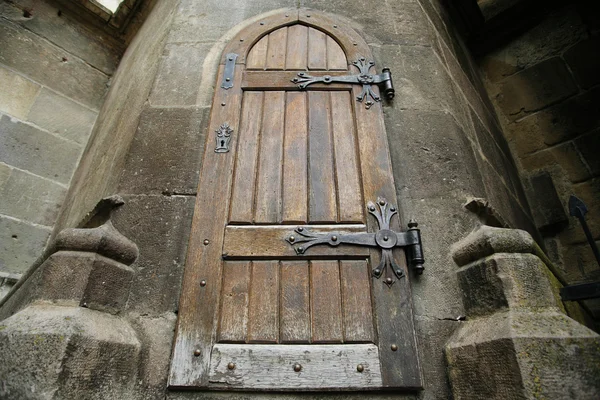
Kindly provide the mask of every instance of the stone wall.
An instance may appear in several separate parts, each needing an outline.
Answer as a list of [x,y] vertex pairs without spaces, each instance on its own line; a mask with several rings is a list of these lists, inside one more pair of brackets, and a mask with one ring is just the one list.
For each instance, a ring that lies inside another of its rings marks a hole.
[[64,199],[74,171],[85,147],[103,102],[110,78],[114,73],[123,50],[123,44],[106,33],[101,33],[78,22],[79,18],[52,1],[17,0],[0,2],[0,277],[17,278],[27,270],[43,250]]
[[600,239],[600,89],[600,46],[598,10],[583,6],[587,2],[575,2],[542,14],[539,22],[520,35],[486,54],[479,61],[489,91],[510,146],[521,168],[536,225],[544,236],[547,253],[562,270],[570,282],[600,280],[600,267],[596,261],[577,219],[569,216],[568,201],[572,193],[585,202],[589,210],[587,220],[597,243]]

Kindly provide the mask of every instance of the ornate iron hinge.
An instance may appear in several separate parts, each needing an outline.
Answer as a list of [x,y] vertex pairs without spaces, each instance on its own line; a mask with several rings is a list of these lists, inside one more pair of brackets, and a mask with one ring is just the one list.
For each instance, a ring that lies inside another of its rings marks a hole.
[[365,106],[368,109],[375,103],[367,98],[371,97],[376,103],[382,100],[371,88],[372,83],[380,85],[384,94],[389,100],[393,99],[395,92],[392,80],[391,71],[387,68],[383,68],[381,74],[370,74],[369,71],[375,65],[374,61],[367,61],[363,56],[352,63],[359,71],[358,75],[333,76],[327,75],[320,77],[314,77],[304,72],[299,72],[296,77],[292,79],[292,82],[298,84],[298,88],[303,89],[312,84],[317,83],[323,83],[327,84],[334,83],[344,83],[363,84],[363,89],[361,93],[357,98],[357,101],[362,102],[366,97]]
[[408,225],[409,229],[405,232],[395,232],[390,229],[390,222],[393,216],[398,212],[394,206],[390,206],[385,199],[379,198],[377,204],[368,201],[367,210],[378,220],[379,230],[374,233],[315,233],[303,227],[299,227],[294,230],[294,234],[287,236],[286,241],[293,246],[298,255],[304,255],[309,248],[316,245],[325,244],[332,246],[343,244],[378,247],[382,250],[380,263],[372,271],[372,275],[379,279],[385,274],[384,283],[390,286],[395,282],[392,275],[399,279],[404,277],[403,269],[394,261],[392,251],[393,247],[406,247],[408,261],[417,274],[422,274],[424,269],[424,261],[420,233],[417,222],[411,220]]

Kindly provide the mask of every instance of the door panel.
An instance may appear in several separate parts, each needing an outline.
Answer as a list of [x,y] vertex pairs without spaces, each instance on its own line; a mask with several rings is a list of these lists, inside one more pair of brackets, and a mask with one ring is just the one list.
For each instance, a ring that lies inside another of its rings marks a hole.
[[[348,48],[367,49],[352,32],[340,28],[338,37],[320,26],[286,20],[277,28],[271,20],[263,23],[270,28],[260,36],[248,37],[241,31],[240,37],[254,44],[246,48],[235,68],[234,88],[216,90],[210,124],[211,131],[228,122],[233,131],[229,153],[215,153],[208,141],[204,158],[184,280],[170,380],[170,386],[250,390],[355,390],[420,387],[408,275],[391,286],[372,278],[371,271],[380,261],[380,249],[355,245],[318,245],[298,254],[290,243],[298,226],[315,233],[366,233],[378,230],[376,221],[366,213],[366,202],[382,197],[396,205],[394,185],[380,103],[368,110],[355,100],[363,87],[349,84],[316,84],[301,92],[291,81],[299,71],[317,71],[310,74],[348,75]],[[393,256],[407,274],[404,251],[396,249]],[[399,220],[394,219],[389,228],[399,232]],[[274,22],[288,18],[288,14],[272,16]],[[333,26],[326,18],[316,15],[315,19]],[[258,36],[256,26],[247,30]]]

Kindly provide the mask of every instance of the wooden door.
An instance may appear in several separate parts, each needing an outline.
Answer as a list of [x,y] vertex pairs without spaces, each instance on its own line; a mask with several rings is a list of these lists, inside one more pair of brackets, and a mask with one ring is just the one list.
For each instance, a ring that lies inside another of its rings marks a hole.
[[[390,204],[397,204],[380,103],[368,109],[356,100],[363,87],[349,84],[315,84],[302,91],[291,81],[300,70],[315,75],[345,75],[357,73],[349,63],[359,57],[372,58],[369,50],[357,34],[314,12],[308,17],[295,10],[273,16],[242,31],[225,52],[238,54],[231,89],[217,87],[211,116],[210,133],[227,123],[232,130],[229,152],[215,152],[215,141],[207,140],[186,265],[169,386],[230,390],[364,390],[386,388],[417,388],[421,386],[413,324],[409,281],[406,276],[390,286],[371,276],[371,270],[380,260],[380,249],[349,245],[315,246],[297,255],[292,237],[298,234],[297,228],[314,232],[376,232],[377,221],[367,213],[366,202],[386,198]],[[401,250],[394,250],[394,258],[406,272],[405,256]],[[391,229],[400,231],[398,218],[392,220]],[[221,65],[217,82],[220,87],[225,67]]]

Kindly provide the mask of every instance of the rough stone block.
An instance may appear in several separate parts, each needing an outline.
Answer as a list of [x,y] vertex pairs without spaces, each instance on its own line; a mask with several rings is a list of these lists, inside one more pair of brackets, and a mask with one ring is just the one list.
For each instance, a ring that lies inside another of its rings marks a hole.
[[581,136],[574,140],[575,145],[590,169],[590,172],[595,176],[600,175],[600,128]]
[[0,68],[0,86],[2,89],[0,92],[0,112],[6,113],[21,119],[25,119],[34,101],[40,90],[40,86],[33,82],[5,68]]
[[545,172],[530,177],[530,197],[532,200],[532,214],[535,223],[541,233],[545,235],[551,235],[561,230],[568,225],[569,221],[561,200],[557,192],[550,174]]
[[29,77],[35,81],[83,103],[94,109],[99,109],[101,105],[107,88],[108,76],[78,58],[71,55],[67,52],[21,27],[5,20],[0,23],[0,63],[5,65]]
[[1,116],[0,121],[0,161],[43,177],[66,184],[68,183],[74,170],[82,148],[75,143],[65,140],[41,130],[35,127],[18,121],[7,116]]
[[33,105],[29,113],[27,120],[49,131],[76,142],[84,146],[87,142],[98,113],[83,106],[48,89],[44,88],[40,93]]
[[149,100],[152,106],[165,106],[174,107],[195,105],[202,77],[202,66],[205,59],[213,44],[211,43],[186,43],[182,44],[170,44],[166,45],[163,56],[160,61],[160,67]]
[[507,117],[512,120],[522,117],[523,113],[527,113],[541,109],[568,97],[576,93],[578,89],[564,63],[559,57],[554,57],[526,69],[505,79],[498,84],[498,93],[496,97],[497,104]]
[[547,169],[556,166],[560,167],[567,175],[570,181],[575,182],[582,182],[592,177],[587,166],[583,161],[581,155],[573,142],[569,141],[553,147],[536,152],[522,158],[521,162],[526,171],[534,171]]
[[208,109],[185,108],[185,109],[148,108],[142,113],[136,134],[129,150],[123,174],[121,179],[119,192],[127,194],[195,194],[197,189],[198,173],[203,152],[205,136],[204,129],[201,129],[202,121],[207,121],[208,115]]
[[567,50],[563,56],[574,76],[578,84],[582,87],[586,89],[600,83],[600,54],[600,38],[596,36],[578,43]]
[[140,256],[132,266],[137,270],[127,305],[128,310],[153,316],[159,315],[165,312],[175,312],[178,306],[180,289],[195,198],[194,196],[167,196],[131,195],[125,196],[125,204],[114,212],[112,220],[116,228],[140,247]]
[[97,256],[90,271],[85,290],[81,299],[81,304],[88,308],[114,314],[120,312],[124,307],[127,301],[134,273],[132,268],[120,263],[102,256]]
[[54,182],[39,177],[20,170],[14,169],[4,164],[0,163],[0,213],[9,216],[37,224],[49,226],[53,225],[63,200],[66,193],[66,188]]
[[550,146],[560,143],[600,126],[600,88],[596,88],[577,96],[573,97],[547,109],[538,112],[515,122],[512,126],[516,136],[517,134],[525,137],[540,138],[546,146]]
[[[122,51],[121,47],[109,34],[97,31],[93,32],[72,16],[61,7],[49,2],[42,2],[34,0],[17,0],[10,3],[5,2],[0,5],[0,14],[11,21],[21,25],[30,31],[51,42],[71,53],[76,55],[98,69],[107,74],[112,74],[116,68]],[[30,12],[24,17],[24,9]]]
[[524,312],[508,311],[466,321],[449,342],[445,349],[450,381],[452,386],[453,398],[459,400],[474,399],[532,399],[536,398],[559,399],[595,399],[600,389],[600,379],[598,374],[600,337],[592,331],[561,313],[552,311]]
[[16,399],[47,399],[51,398],[70,399],[82,399],[133,398],[132,388],[134,387],[141,350],[141,345],[130,325],[122,319],[100,312],[79,307],[68,307],[40,304],[31,306],[0,322],[0,356],[3,361],[0,365],[0,397]]
[[34,225],[15,219],[0,215],[0,271],[15,274],[21,274],[25,273],[36,259],[41,255],[51,231],[50,227]]

